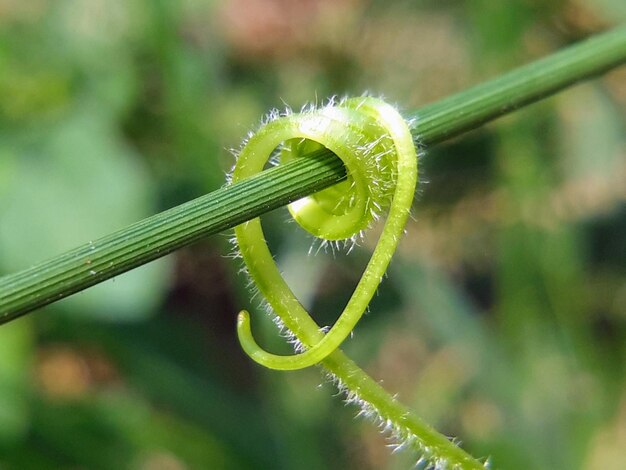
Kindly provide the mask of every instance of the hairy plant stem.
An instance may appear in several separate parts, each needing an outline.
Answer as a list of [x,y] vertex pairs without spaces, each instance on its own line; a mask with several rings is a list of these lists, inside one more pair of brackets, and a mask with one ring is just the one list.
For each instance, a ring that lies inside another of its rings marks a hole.
[[[266,367],[279,370],[295,370],[308,367],[321,362],[341,391],[347,394],[347,401],[361,407],[361,415],[374,419],[392,438],[396,445],[410,447],[419,452],[421,459],[436,468],[482,468],[481,464],[425,423],[415,414],[395,399],[338,349],[366,310],[383,277],[405,226],[413,199],[418,175],[416,150],[409,126],[397,110],[382,100],[370,97],[359,97],[326,106],[319,110],[279,117],[265,124],[249,138],[239,155],[231,176],[233,182],[242,181],[261,172],[272,152],[282,142],[305,138],[333,149],[343,160],[354,183],[340,193],[318,194],[317,198],[300,201],[298,206],[290,208],[293,217],[303,228],[325,240],[337,238],[342,239],[359,233],[374,217],[372,210],[375,205],[384,206],[388,198],[392,198],[383,229],[371,257],[353,294],[331,328],[324,333],[288,286],[268,247],[258,218],[236,227],[235,234],[240,253],[249,276],[279,321],[293,336],[297,353],[292,355],[277,355],[265,350],[256,341],[251,331],[249,312],[241,311],[237,324],[238,335],[242,348],[252,359]],[[360,204],[347,213],[329,213],[319,202],[324,196],[330,207],[336,207],[346,200],[357,200]],[[298,146],[281,149],[286,155],[297,159]],[[379,142],[378,146],[363,146],[363,142]],[[385,136],[389,139],[383,146],[382,141]]]
[[412,410],[400,402],[350,359],[341,350],[337,350],[322,362],[323,367],[336,379],[339,389],[346,394],[348,402],[353,403],[362,409],[361,413],[366,417],[377,421],[383,431],[388,432],[395,446],[412,448],[421,453],[423,458],[430,463],[433,468],[443,468],[464,470],[485,469],[484,465],[458,446],[450,439],[437,431],[425,422]]
[[[345,170],[340,160],[330,152],[321,151],[313,158],[303,158],[267,171],[253,178],[218,190],[136,223],[124,229],[20,272],[0,278],[0,325],[27,313],[158,258],[209,235],[220,232],[344,180]],[[418,120],[412,132],[421,145],[429,145],[459,134],[547,96],[584,79],[600,74],[626,61],[626,26],[622,26],[505,74],[497,78],[410,113],[406,117]]]

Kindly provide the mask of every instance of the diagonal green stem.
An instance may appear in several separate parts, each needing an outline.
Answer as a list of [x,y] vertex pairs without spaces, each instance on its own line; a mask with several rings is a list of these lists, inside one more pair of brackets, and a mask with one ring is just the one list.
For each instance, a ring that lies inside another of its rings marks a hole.
[[[5,323],[24,314],[151,261],[204,237],[227,229],[339,182],[345,178],[345,170],[339,159],[329,152],[320,152],[317,158],[304,158],[262,173],[256,177],[216,191],[139,222],[117,232],[18,273],[0,278],[0,323]],[[554,93],[581,80],[600,74],[626,61],[626,26],[622,26],[501,76],[495,79],[410,113],[407,117],[418,119],[413,133],[421,144],[429,145],[459,134]]]
[[456,445],[453,441],[437,431],[424,421],[412,410],[403,404],[388,392],[377,382],[358,366],[341,350],[337,350],[322,362],[323,367],[330,373],[337,383],[340,390],[347,394],[348,400],[360,407],[363,414],[370,419],[378,420],[383,430],[391,434],[396,445],[411,447],[419,452],[424,459],[431,464],[428,468],[447,468],[459,470],[484,470],[485,466],[461,448]]
[[421,108],[408,116],[418,120],[418,135],[421,141],[427,144],[437,143],[478,127],[487,122],[527,105],[538,101],[586,79],[599,75],[626,62],[626,24],[610,31],[591,38],[546,57],[504,74],[496,78]]

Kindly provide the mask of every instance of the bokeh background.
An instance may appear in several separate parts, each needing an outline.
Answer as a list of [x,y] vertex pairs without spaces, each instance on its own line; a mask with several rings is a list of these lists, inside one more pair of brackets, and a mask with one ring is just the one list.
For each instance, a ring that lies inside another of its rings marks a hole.
[[[182,0],[0,0],[0,274],[8,274],[222,186],[233,159],[229,152],[271,107],[298,107],[334,95],[370,93],[383,96],[410,111],[626,20],[624,0],[399,1],[337,0]],[[372,306],[344,350],[443,433],[459,437],[471,454],[492,458],[495,469],[626,469],[626,71],[623,67],[598,80],[577,87],[433,149],[421,161],[422,182],[406,237]],[[411,452],[392,453],[373,424],[357,418],[315,368],[291,373],[272,372],[252,364],[240,350],[234,335],[236,311],[255,307],[224,233],[0,328],[0,469],[409,469],[417,457]],[[321,323],[331,324],[351,292],[376,240],[373,234],[352,255],[307,252],[314,243],[279,211],[263,218],[270,244],[293,288]],[[258,320],[255,327],[268,347],[285,351],[270,322]]]

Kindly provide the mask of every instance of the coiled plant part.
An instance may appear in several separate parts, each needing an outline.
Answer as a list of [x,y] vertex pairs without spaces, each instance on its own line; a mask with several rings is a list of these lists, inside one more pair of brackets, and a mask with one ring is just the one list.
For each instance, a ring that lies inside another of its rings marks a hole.
[[417,181],[417,153],[409,125],[394,107],[379,99],[371,97],[360,97],[329,104],[317,110],[271,117],[243,146],[231,176],[233,183],[250,177],[262,171],[271,156],[277,155],[282,162],[297,158],[314,158],[315,150],[323,147],[335,153],[346,164],[347,180],[289,205],[289,212],[303,228],[317,237],[331,242],[354,239],[388,208],[388,214],[378,242],[359,282],[344,310],[330,329],[325,334],[300,303],[283,278],[269,250],[258,217],[235,228],[236,241],[250,277],[282,324],[292,333],[302,347],[302,352],[284,356],[271,353],[259,346],[252,334],[249,314],[244,310],[238,315],[237,332],[244,351],[255,361],[271,369],[295,370],[321,363],[349,400],[361,406],[361,413],[371,417],[391,433],[397,445],[413,447],[421,453],[421,462],[434,468],[484,468],[482,464],[471,457],[446,437],[438,433],[396,400],[338,349],[359,321],[381,281],[402,234],[409,215]]
[[417,156],[410,130],[403,118],[393,107],[378,99],[366,97],[346,100],[335,106],[329,105],[315,111],[286,116],[269,122],[250,138],[242,150],[233,173],[233,182],[262,171],[273,151],[280,146],[281,161],[300,157],[323,145],[341,158],[347,169],[348,179],[338,185],[290,204],[289,210],[298,223],[315,236],[330,241],[354,238],[389,206],[389,213],[378,244],[347,306],[328,333],[320,335],[318,327],[310,325],[310,317],[281,276],[264,239],[260,222],[258,218],[241,225],[235,229],[236,238],[250,276],[283,323],[307,347],[305,352],[290,356],[279,356],[263,350],[251,334],[249,314],[242,310],[238,320],[238,334],[244,350],[257,362],[269,368],[284,370],[304,368],[316,364],[334,351],[350,334],[365,310],[381,281],[404,228],[410,209],[417,179]]

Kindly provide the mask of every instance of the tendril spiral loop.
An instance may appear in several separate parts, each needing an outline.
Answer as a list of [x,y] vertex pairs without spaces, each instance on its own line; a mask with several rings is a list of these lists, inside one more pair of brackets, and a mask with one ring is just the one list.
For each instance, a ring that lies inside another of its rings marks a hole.
[[255,361],[271,369],[292,370],[307,367],[323,360],[340,346],[360,319],[380,283],[404,229],[410,210],[417,180],[417,155],[408,124],[394,107],[377,98],[362,97],[349,99],[316,110],[282,116],[265,124],[250,138],[242,149],[232,174],[232,182],[247,178],[263,170],[270,156],[277,150],[282,162],[295,158],[304,158],[318,148],[325,147],[333,152],[344,162],[347,172],[347,180],[289,205],[289,211],[300,225],[315,236],[328,240],[340,240],[355,237],[389,207],[389,212],[379,241],[351,298],[331,329],[325,335],[297,299],[282,277],[265,241],[259,218],[254,219],[235,228],[236,239],[249,274],[262,294],[283,323],[307,349],[302,353],[286,356],[276,355],[263,350],[253,339],[248,311],[241,311],[237,324],[238,335],[244,351]]

